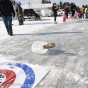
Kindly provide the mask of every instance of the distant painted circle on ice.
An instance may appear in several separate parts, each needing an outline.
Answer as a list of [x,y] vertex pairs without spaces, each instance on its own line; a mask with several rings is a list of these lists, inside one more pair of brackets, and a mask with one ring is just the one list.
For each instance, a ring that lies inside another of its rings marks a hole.
[[48,52],[48,49],[45,49],[43,46],[49,43],[45,41],[34,41],[31,47],[32,52],[38,54],[44,54]]

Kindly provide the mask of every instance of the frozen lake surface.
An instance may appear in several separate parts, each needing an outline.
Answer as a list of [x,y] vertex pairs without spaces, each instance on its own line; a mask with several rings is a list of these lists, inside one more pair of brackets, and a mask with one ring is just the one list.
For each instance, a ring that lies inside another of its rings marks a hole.
[[[44,66],[49,66],[51,70],[50,72],[41,82],[36,88],[88,88],[88,21],[86,20],[78,20],[72,21],[70,20],[64,23],[60,23],[59,19],[57,24],[54,24],[52,18],[45,18],[44,20],[40,21],[25,21],[24,25],[23,26],[19,26],[17,21],[14,20],[13,23],[14,24],[13,27],[14,36],[10,37],[10,35],[8,38],[7,32],[6,34],[5,28],[1,20],[0,23],[0,30],[1,30],[0,34],[1,38],[0,47],[0,58],[3,62],[6,58],[6,60],[11,60],[15,61],[26,62],[30,64],[36,65],[36,64]],[[48,41],[55,42],[56,46],[55,48],[49,49],[49,51],[45,54],[42,55],[34,53],[31,50],[31,46],[34,41]]]

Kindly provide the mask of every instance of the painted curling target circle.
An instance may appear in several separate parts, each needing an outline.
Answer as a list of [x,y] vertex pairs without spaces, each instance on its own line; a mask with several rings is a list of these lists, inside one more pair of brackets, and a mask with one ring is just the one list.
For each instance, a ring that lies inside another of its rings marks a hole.
[[35,81],[35,74],[32,68],[29,66],[25,64],[19,63],[15,63],[11,64],[13,63],[9,63],[7,64],[11,67],[15,67],[15,66],[22,69],[24,72],[26,76],[26,77],[21,87],[22,88],[31,88],[33,85]]
[[33,85],[35,81],[35,74],[32,68],[25,64],[21,64],[17,63],[16,66],[23,69],[26,75],[26,79],[25,79],[24,83],[21,88],[31,88]]
[[4,84],[3,83],[6,79],[6,78],[5,74],[1,73],[0,74],[0,85]]
[[0,69],[0,88],[9,88],[14,82],[16,78],[16,75],[14,71],[6,69]]

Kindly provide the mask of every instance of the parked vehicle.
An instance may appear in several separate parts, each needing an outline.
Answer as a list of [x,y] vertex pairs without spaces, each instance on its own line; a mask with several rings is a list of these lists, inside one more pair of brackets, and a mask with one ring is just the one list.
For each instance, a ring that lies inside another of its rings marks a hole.
[[36,11],[35,13],[34,9],[24,9],[24,19],[31,19],[36,20],[40,20],[40,16]]

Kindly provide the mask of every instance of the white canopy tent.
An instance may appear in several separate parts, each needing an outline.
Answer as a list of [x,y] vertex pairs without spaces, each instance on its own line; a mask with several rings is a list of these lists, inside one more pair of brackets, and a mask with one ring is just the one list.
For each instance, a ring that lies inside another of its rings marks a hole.
[[17,2],[21,2],[21,5],[23,9],[36,8],[40,8],[41,6],[42,0],[14,0]]
[[21,2],[21,5],[23,9],[24,9],[35,8],[33,9],[38,8],[44,8],[51,7],[53,5],[51,4],[42,4],[42,0],[14,0],[17,2]]
[[72,2],[79,6],[85,5],[88,4],[88,0],[51,0],[52,3],[56,2],[57,3],[61,2],[59,1],[64,2]]
[[42,0],[17,0],[15,1],[20,1],[22,5],[22,6],[25,10],[26,7],[26,9],[29,8],[27,9],[32,8],[46,8],[51,6],[52,4],[53,3],[57,3],[58,5],[60,1],[63,2],[72,2],[79,6],[85,5],[88,4],[88,0],[50,0],[51,2],[51,5],[50,3],[46,4],[42,4]]

